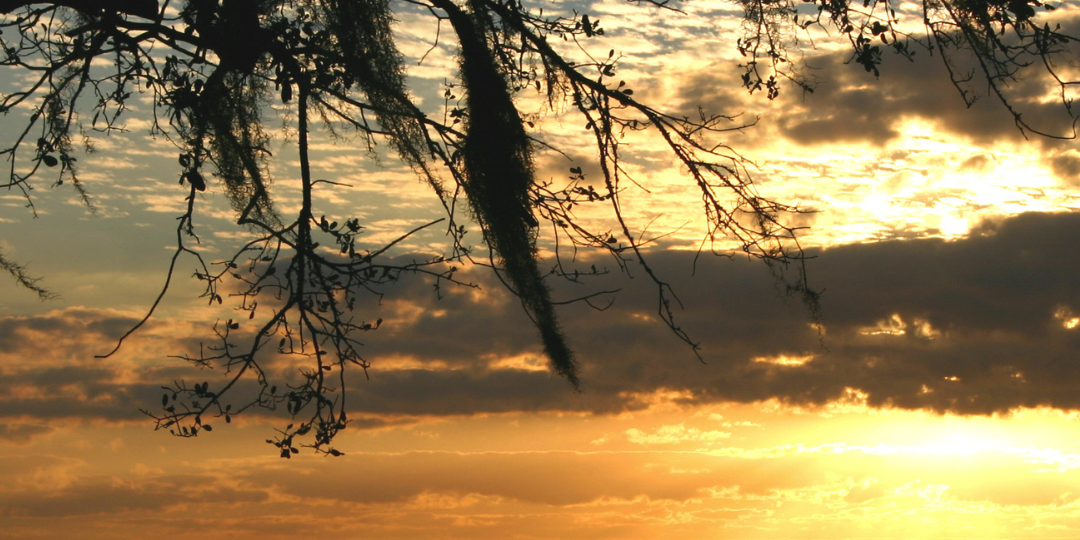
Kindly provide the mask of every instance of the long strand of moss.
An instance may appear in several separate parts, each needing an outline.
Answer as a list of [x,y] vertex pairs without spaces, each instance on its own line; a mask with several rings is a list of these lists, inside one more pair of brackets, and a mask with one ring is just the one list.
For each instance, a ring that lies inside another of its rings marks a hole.
[[497,67],[494,54],[488,44],[485,20],[474,13],[466,13],[450,0],[433,0],[435,5],[447,13],[461,45],[461,73],[467,96],[468,113],[463,153],[467,177],[464,187],[473,213],[483,228],[485,240],[499,257],[504,274],[538,329],[553,370],[577,387],[579,383],[574,356],[559,325],[548,287],[539,269],[536,248],[536,221],[532,214],[529,192],[534,176],[530,143],[504,77]]
[[323,7],[327,14],[328,27],[336,37],[347,71],[367,97],[372,106],[381,129],[390,135],[391,144],[401,157],[445,199],[443,186],[428,164],[428,140],[420,120],[423,115],[408,97],[402,56],[396,46],[392,29],[393,18],[390,11],[389,0],[324,0]]

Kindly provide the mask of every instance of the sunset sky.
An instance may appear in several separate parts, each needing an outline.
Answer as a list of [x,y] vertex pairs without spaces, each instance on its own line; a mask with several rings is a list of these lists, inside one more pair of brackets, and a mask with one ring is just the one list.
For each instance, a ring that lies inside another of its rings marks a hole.
[[[566,54],[622,55],[619,73],[640,100],[683,115],[705,112],[738,115],[722,141],[753,163],[747,168],[763,195],[816,212],[799,216],[811,285],[823,293],[817,319],[758,261],[695,254],[701,241],[700,194],[664,150],[632,135],[622,150],[637,181],[651,190],[628,190],[625,211],[638,233],[666,234],[649,252],[651,264],[683,300],[676,320],[702,345],[701,360],[658,320],[656,288],[633,266],[623,275],[608,257],[582,252],[579,264],[612,271],[583,285],[553,283],[558,299],[620,288],[603,312],[580,303],[561,306],[558,314],[581,365],[581,392],[548,372],[534,328],[516,300],[483,268],[465,267],[461,273],[482,288],[445,287],[439,299],[428,280],[403,280],[362,315],[385,323],[364,337],[370,379],[354,373],[348,394],[351,423],[335,444],[346,455],[334,458],[305,452],[286,461],[266,441],[289,421],[285,413],[252,412],[187,440],[157,430],[140,410],[160,407],[162,385],[223,379],[175,358],[211,341],[213,323],[233,317],[230,305],[207,308],[191,259],[183,259],[160,312],[109,359],[98,359],[144,314],[164,282],[186,196],[172,143],[148,136],[149,101],[135,100],[124,133],[96,139],[96,153],[80,156],[81,175],[98,210],[90,214],[67,186],[34,190],[35,219],[17,191],[0,193],[0,253],[27,266],[59,298],[45,302],[0,276],[0,538],[130,539],[184,537],[237,540],[290,538],[483,539],[1080,539],[1080,144],[1024,135],[988,95],[967,109],[935,56],[919,50],[913,63],[887,55],[878,79],[853,63],[845,40],[818,32],[803,40],[806,70],[819,82],[811,95],[787,85],[774,101],[741,88],[734,44],[741,27],[738,5],[714,0],[686,0],[681,14],[610,0],[596,3],[538,2],[548,12],[589,12],[606,32]],[[358,144],[315,131],[315,175],[352,186],[320,190],[317,211],[338,220],[358,217],[373,248],[444,213],[435,195],[381,147],[376,160]],[[422,11],[402,9],[397,28],[418,105],[441,115],[443,82],[456,74],[455,49]],[[539,153],[537,178],[563,183],[573,166],[598,179],[596,161],[579,118],[525,94],[521,110],[536,113],[534,135],[566,154]],[[223,257],[247,238],[217,184],[198,196],[201,250],[208,258]],[[1009,88],[1030,123],[1057,132],[1070,124],[1046,86],[1026,78]],[[275,197],[285,209],[298,203],[295,136],[275,131]],[[433,229],[403,242],[392,256],[401,261],[447,249],[442,231]],[[1075,29],[1080,3],[1070,0],[1043,18]],[[0,92],[15,90],[26,74],[0,70]],[[921,4],[895,3],[903,17],[921,19]],[[0,125],[5,147],[19,117],[14,111]]]

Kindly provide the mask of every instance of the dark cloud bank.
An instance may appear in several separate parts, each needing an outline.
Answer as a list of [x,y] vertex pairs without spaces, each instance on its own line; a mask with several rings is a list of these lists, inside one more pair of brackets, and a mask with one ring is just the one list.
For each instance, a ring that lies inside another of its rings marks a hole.
[[[763,95],[749,96],[745,89],[734,85],[740,71],[727,64],[718,64],[712,69],[689,76],[679,92],[683,111],[692,112],[700,105],[708,112],[730,114],[742,111],[759,111],[764,119],[776,122],[781,135],[802,145],[868,143],[879,146],[899,136],[900,121],[917,117],[934,122],[938,128],[980,144],[1000,142],[1021,143],[1025,137],[998,96],[991,92],[980,69],[970,56],[955,53],[950,56],[959,83],[954,85],[939,53],[913,46],[914,56],[909,60],[884,46],[880,74],[877,78],[853,61],[849,50],[826,53],[808,52],[801,72],[812,83],[813,93],[805,93],[793,85],[786,87],[768,109]],[[1074,132],[1072,113],[1061,101],[1046,98],[1058,92],[1058,85],[1039,60],[1016,70],[1015,77],[1001,84],[1002,95],[1029,126],[1044,133],[1067,137]],[[1075,156],[1057,159],[1053,167],[1063,176],[1077,168]],[[1046,149],[1072,148],[1072,141],[1035,137]],[[1075,34],[1080,22],[1075,16],[1060,19],[1066,33]],[[1079,53],[1073,46],[1071,54]]]
[[[1080,327],[1069,329],[1067,322],[1080,315],[1080,214],[1027,214],[978,227],[970,237],[956,241],[925,239],[842,246],[818,253],[809,266],[813,285],[824,289],[821,334],[799,301],[784,301],[770,273],[758,262],[704,257],[691,277],[693,254],[669,252],[652,255],[656,270],[670,281],[685,305],[677,320],[703,347],[703,364],[655,318],[657,293],[642,277],[630,281],[616,275],[578,290],[560,289],[562,297],[614,286],[624,287],[608,310],[600,313],[578,303],[561,309],[563,324],[582,363],[582,392],[545,372],[488,368],[489,359],[538,352],[537,339],[519,307],[507,298],[480,304],[468,291],[452,292],[436,301],[428,284],[416,282],[398,287],[390,296],[434,308],[409,323],[386,325],[369,338],[370,380],[355,378],[349,400],[355,415],[446,415],[512,411],[577,410],[605,413],[646,406],[639,397],[661,390],[681,391],[688,402],[754,401],[772,399],[799,405],[820,405],[860,391],[872,406],[926,409],[964,414],[986,414],[1035,405],[1080,410]],[[28,418],[82,415],[116,420],[138,418],[137,407],[154,407],[162,386],[183,372],[147,371],[139,385],[120,384],[106,366],[29,369],[24,366],[0,378],[0,416]],[[434,369],[380,369],[380,357],[409,356]],[[3,321],[10,333],[20,324],[71,330],[62,323],[26,318]],[[8,339],[0,359],[15,362],[24,344]],[[779,356],[813,358],[802,365],[780,365],[762,360]]]
[[[686,305],[678,320],[704,346],[703,365],[655,319],[656,295],[641,278],[625,286],[610,309],[600,314],[580,304],[563,310],[564,324],[579,353],[585,385],[581,394],[569,392],[565,384],[544,373],[480,370],[375,372],[371,382],[362,385],[356,398],[372,411],[452,414],[478,411],[567,408],[608,412],[634,406],[632,395],[664,389],[688,391],[697,402],[777,399],[799,405],[816,405],[840,398],[853,389],[868,395],[868,404],[983,415],[1019,407],[1080,408],[1079,329],[1067,329],[1065,323],[1080,310],[1080,214],[1028,214],[978,228],[970,238],[952,242],[930,239],[843,246],[819,253],[809,266],[814,284],[823,289],[822,335],[813,327],[810,315],[797,301],[783,302],[774,279],[760,264],[722,258],[698,264],[697,277],[689,277],[693,254],[667,253],[653,257],[653,263],[669,278]],[[378,340],[373,348],[467,363],[500,342],[531,346],[531,330],[509,303],[505,310],[456,309],[452,329],[433,319],[422,318],[414,328]],[[804,365],[786,366],[754,360],[779,356],[814,358]]]

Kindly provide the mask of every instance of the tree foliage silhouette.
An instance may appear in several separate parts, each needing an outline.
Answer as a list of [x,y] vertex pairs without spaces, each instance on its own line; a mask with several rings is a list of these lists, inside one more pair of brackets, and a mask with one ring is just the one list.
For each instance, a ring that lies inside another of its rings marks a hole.
[[[0,112],[29,107],[26,125],[2,151],[9,164],[7,188],[21,190],[31,212],[36,212],[31,192],[41,178],[71,185],[92,211],[92,199],[79,179],[73,142],[81,135],[114,133],[133,93],[148,95],[154,100],[154,132],[177,145],[179,180],[190,188],[165,286],[144,319],[119,340],[117,348],[154,313],[184,255],[194,260],[209,303],[222,303],[229,290],[257,328],[241,332],[238,320],[215,325],[215,342],[187,361],[224,370],[228,376],[219,387],[178,381],[164,390],[162,412],[148,413],[162,427],[184,437],[211,430],[210,418],[230,419],[250,407],[285,408],[296,420],[271,441],[286,458],[305,446],[337,456],[332,439],[346,425],[345,370],[370,367],[359,351],[359,337],[382,323],[364,320],[357,299],[409,274],[470,287],[455,274],[462,260],[490,265],[535,324],[552,369],[576,387],[580,383],[573,353],[560,328],[548,278],[577,279],[596,270],[572,270],[559,259],[548,273],[541,268],[537,244],[542,224],[574,249],[590,248],[610,253],[621,266],[635,260],[657,287],[659,317],[696,352],[698,345],[674,321],[675,292],[649,264],[645,245],[621,211],[621,194],[629,178],[622,164],[622,134],[648,130],[660,138],[700,192],[709,245],[733,243],[749,256],[764,260],[812,308],[818,298],[807,282],[802,251],[786,216],[801,209],[757,195],[741,156],[716,139],[726,131],[743,127],[727,115],[677,116],[641,102],[615,77],[619,57],[578,61],[556,51],[550,40],[603,39],[601,22],[582,12],[551,16],[519,0],[193,0],[114,0],[33,2],[1,1],[4,65],[32,76],[23,89],[1,96]],[[744,86],[776,98],[785,79],[806,90],[814,89],[791,52],[799,50],[799,34],[814,25],[836,31],[850,40],[853,61],[877,75],[885,46],[909,58],[919,47],[943,58],[958,89],[970,100],[970,85],[981,80],[1011,113],[1020,131],[1067,138],[1028,124],[1009,97],[1009,83],[1034,64],[1057,85],[1064,110],[1073,117],[1067,65],[1075,38],[1042,21],[1036,10],[1053,8],[1038,1],[925,0],[924,34],[911,30],[887,1],[814,0],[802,8],[787,0],[739,0],[746,16],[740,41]],[[364,227],[356,217],[337,222],[313,215],[314,186],[327,180],[312,180],[308,143],[312,113],[325,122],[350,125],[369,148],[385,140],[440,199],[447,216],[378,247],[359,244]],[[514,98],[526,92],[542,94],[551,108],[570,102],[594,140],[602,187],[590,187],[578,166],[566,186],[537,182],[533,156],[541,143],[530,135]],[[415,105],[394,30],[394,9],[409,8],[426,14],[449,28],[459,49],[459,73],[445,91],[449,111],[442,122]],[[298,211],[288,216],[275,207],[265,128],[272,100],[295,112],[303,200]],[[189,243],[198,240],[195,218],[202,193],[216,177],[236,212],[237,222],[256,235],[227,260],[209,264]],[[407,264],[384,262],[387,250],[419,230],[439,223],[452,238],[449,252]],[[280,385],[269,379],[262,362],[275,355],[295,355],[307,361],[300,381]],[[574,207],[607,205],[612,228],[597,230],[576,217]],[[487,250],[476,252],[467,242],[459,202],[480,227]],[[40,295],[48,294],[16,263],[0,257],[0,267]],[[258,382],[255,396],[234,396],[249,377]],[[666,1],[638,1],[645,8],[679,11]],[[335,256],[320,245],[335,245]]]

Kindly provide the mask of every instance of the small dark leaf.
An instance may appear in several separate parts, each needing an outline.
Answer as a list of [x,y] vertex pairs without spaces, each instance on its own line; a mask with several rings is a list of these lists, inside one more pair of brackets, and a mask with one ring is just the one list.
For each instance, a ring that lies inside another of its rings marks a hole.
[[198,171],[190,171],[185,173],[183,177],[185,179],[197,190],[201,192],[206,190],[206,185],[205,181],[202,176]]
[[48,155],[43,156],[41,161],[48,167],[55,167],[59,163],[56,157]]

